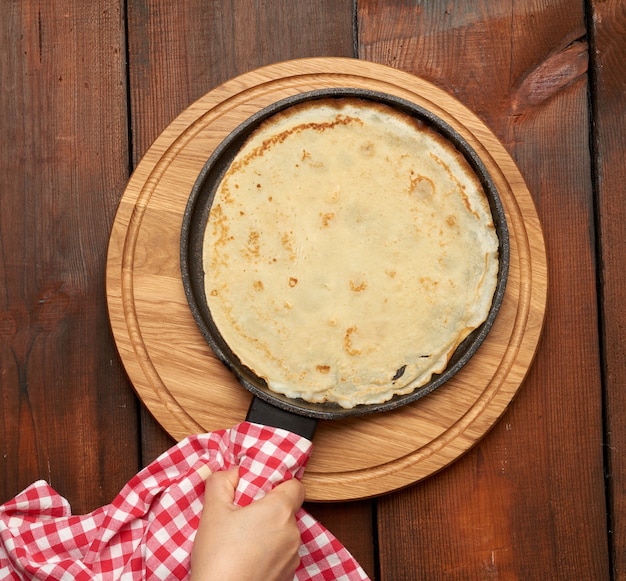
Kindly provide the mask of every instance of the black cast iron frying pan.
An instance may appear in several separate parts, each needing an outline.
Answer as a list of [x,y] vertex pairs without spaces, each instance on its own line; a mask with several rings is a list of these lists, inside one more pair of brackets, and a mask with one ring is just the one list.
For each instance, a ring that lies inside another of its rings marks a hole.
[[[242,385],[254,395],[246,420],[286,429],[312,440],[318,419],[330,420],[392,410],[420,399],[442,385],[457,373],[474,354],[491,329],[503,299],[508,274],[510,247],[505,215],[497,189],[478,155],[456,131],[433,113],[415,104],[395,96],[374,91],[352,88],[328,88],[302,93],[276,102],[249,118],[228,135],[209,158],[192,189],[184,215],[181,236],[181,269],[184,288],[191,311],[202,334],[216,355],[234,374]],[[446,368],[441,374],[434,375],[428,383],[406,395],[398,395],[381,404],[361,405],[351,409],[345,409],[334,403],[310,403],[303,400],[290,398],[270,390],[265,382],[244,365],[227,345],[213,321],[205,295],[203,261],[203,241],[205,229],[216,189],[234,157],[252,131],[268,117],[298,103],[329,97],[333,98],[354,97],[386,104],[411,115],[433,128],[455,145],[464,156],[480,180],[488,198],[499,242],[499,269],[497,285],[489,314],[485,322],[475,330],[457,347]]]

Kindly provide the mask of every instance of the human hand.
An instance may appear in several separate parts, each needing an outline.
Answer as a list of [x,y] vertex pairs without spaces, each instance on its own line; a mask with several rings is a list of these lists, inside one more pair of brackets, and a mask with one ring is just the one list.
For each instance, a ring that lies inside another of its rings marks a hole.
[[233,501],[239,477],[237,468],[207,476],[203,511],[191,555],[191,581],[292,581],[299,562],[298,549],[302,540],[294,517],[304,500],[304,486],[297,479],[292,479],[277,486],[264,497],[245,507],[236,506]]

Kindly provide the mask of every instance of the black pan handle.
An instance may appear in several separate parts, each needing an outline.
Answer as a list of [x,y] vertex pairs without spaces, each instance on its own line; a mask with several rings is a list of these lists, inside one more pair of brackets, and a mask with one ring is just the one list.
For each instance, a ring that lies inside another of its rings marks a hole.
[[313,440],[313,436],[317,425],[317,419],[287,411],[269,403],[255,396],[252,401],[247,414],[246,421],[255,423],[284,429],[297,434],[311,441]]

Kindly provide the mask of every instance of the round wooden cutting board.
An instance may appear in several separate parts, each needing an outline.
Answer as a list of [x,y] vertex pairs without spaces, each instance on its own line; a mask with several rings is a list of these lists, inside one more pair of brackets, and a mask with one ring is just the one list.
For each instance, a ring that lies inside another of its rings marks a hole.
[[368,89],[394,95],[426,108],[452,126],[478,153],[498,188],[507,218],[511,248],[509,277],[503,304],[492,330],[473,358],[453,379],[423,399],[391,412],[335,421],[320,421],[315,436],[313,453],[304,476],[308,500],[324,501],[358,499],[386,493],[419,481],[448,465],[474,445],[496,422],[519,389],[533,359],[543,325],[547,290],[547,273],[544,240],[533,201],[516,166],[499,141],[475,115],[450,95],[413,75],[370,62],[340,58],[313,58],[280,63],[249,72],[217,87],[184,111],[156,140],[134,172],[123,195],[110,238],[107,267],[107,296],[111,325],[120,356],[139,397],[164,428],[178,441],[190,434],[231,427],[245,419],[251,396],[215,357],[197,327],[188,305],[182,283],[179,256],[182,218],[190,192],[207,159],[224,138],[251,115],[285,97],[312,90],[336,87]]

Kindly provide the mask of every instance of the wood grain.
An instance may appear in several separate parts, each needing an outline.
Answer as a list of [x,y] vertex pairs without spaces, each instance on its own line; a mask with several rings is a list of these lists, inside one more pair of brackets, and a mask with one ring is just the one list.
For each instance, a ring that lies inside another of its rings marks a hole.
[[597,197],[600,273],[599,271],[604,358],[604,372],[606,416],[606,447],[608,487],[608,503],[610,518],[612,573],[615,580],[626,579],[626,502],[626,464],[624,454],[626,447],[626,420],[622,412],[626,407],[626,395],[623,388],[626,383],[626,274],[623,258],[626,254],[626,199],[624,195],[624,184],[626,180],[626,164],[624,156],[626,149],[626,127],[624,121],[626,102],[623,74],[618,72],[622,63],[626,62],[626,6],[621,2],[594,2],[592,8],[592,76],[594,83],[592,87],[594,167]]
[[122,9],[118,2],[89,3],[68,1],[45,3],[27,1],[3,5],[0,29],[2,89],[0,96],[0,402],[1,447],[0,462],[0,503],[37,479],[44,478],[69,499],[75,511],[85,512],[108,502],[139,467],[135,418],[137,406],[116,353],[109,330],[104,289],[104,269],[107,241],[118,198],[128,177]]
[[377,1],[359,3],[360,55],[419,74],[452,92],[481,116],[492,127],[517,162],[529,186],[546,229],[550,285],[545,333],[533,369],[508,412],[483,441],[459,462],[423,484],[380,500],[378,519],[382,579],[447,578],[478,579],[606,579],[608,574],[603,488],[598,451],[602,441],[601,401],[588,395],[600,390],[600,369],[596,346],[597,339],[593,243],[593,207],[588,140],[585,59],[580,51],[585,25],[581,4],[572,2],[524,3],[421,4]]

